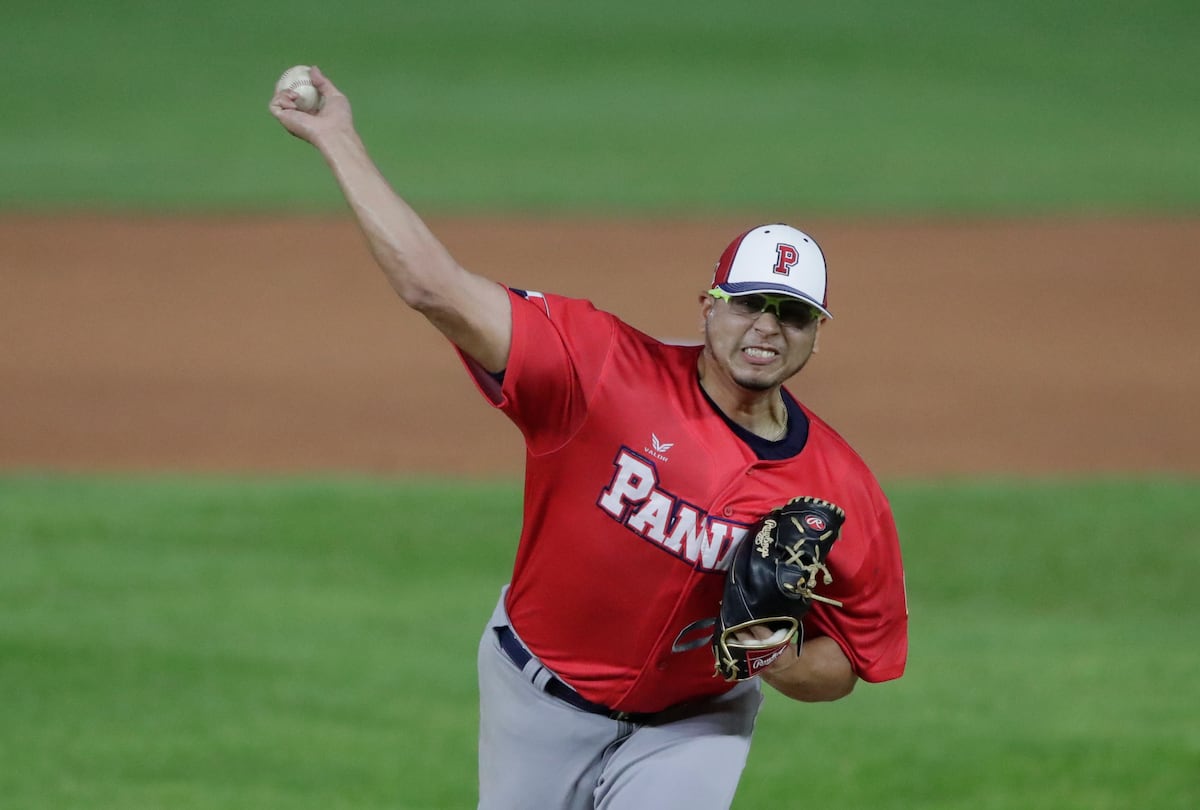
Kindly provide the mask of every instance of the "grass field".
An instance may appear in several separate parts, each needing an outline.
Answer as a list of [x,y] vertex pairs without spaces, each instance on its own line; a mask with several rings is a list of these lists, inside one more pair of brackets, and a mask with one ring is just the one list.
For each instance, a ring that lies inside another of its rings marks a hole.
[[[6,810],[177,808],[458,808],[475,803],[475,641],[511,563],[519,519],[519,487],[509,484],[280,479],[100,479],[0,477],[0,636],[0,792]],[[888,486],[905,541],[912,626],[911,663],[905,678],[886,686],[864,686],[838,705],[806,706],[771,695],[762,716],[737,807],[968,808],[1189,810],[1200,805],[1200,656],[1195,645],[1196,577],[1200,569],[1200,483],[1165,481],[910,483]]]
[[891,5],[861,1],[795,3],[613,0],[603,4],[519,3],[256,0],[234,6],[121,0],[98,4],[71,1],[10,7],[0,37],[0,69],[6,77],[5,126],[0,129],[0,209],[110,207],[150,210],[340,209],[340,200],[320,160],[282,133],[264,108],[280,71],[296,62],[319,63],[351,94],[365,138],[386,172],[422,210],[763,210],[797,212],[1194,212],[1200,208],[1200,113],[1194,101],[1200,94],[1200,14],[1189,0],[1078,3],[1041,0],[978,4],[923,0]]

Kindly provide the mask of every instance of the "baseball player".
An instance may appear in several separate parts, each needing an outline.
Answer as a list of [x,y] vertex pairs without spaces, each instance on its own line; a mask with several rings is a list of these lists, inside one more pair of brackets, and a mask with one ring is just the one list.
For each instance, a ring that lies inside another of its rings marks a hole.
[[[890,507],[873,474],[845,441],[782,386],[814,353],[822,324],[828,319],[825,258],[813,238],[784,224],[755,227],[730,242],[697,306],[705,342],[700,346],[665,345],[585,301],[505,287],[464,270],[380,174],[355,131],[349,102],[317,68],[311,74],[325,104],[318,113],[300,112],[288,90],[275,92],[269,108],[286,130],[313,145],[326,160],[393,290],[452,341],[485,400],[508,416],[524,436],[527,449],[523,527],[511,576],[484,631],[478,651],[480,699],[479,778],[480,808],[728,808],[747,758],[763,682],[798,701],[832,701],[848,695],[859,681],[880,682],[901,677],[907,658],[907,622],[901,554]],[[823,562],[822,596],[803,616],[803,641],[794,636],[754,677],[728,679],[715,675],[712,639],[731,555],[760,516],[802,494],[833,503],[845,515],[838,543]]]

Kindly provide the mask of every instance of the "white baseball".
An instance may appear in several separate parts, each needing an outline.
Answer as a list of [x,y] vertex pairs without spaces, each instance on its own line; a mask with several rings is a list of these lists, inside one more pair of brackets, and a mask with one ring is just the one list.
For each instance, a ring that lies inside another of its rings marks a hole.
[[283,73],[276,85],[276,91],[287,90],[294,91],[298,95],[295,101],[297,109],[307,112],[319,111],[323,107],[324,100],[312,83],[311,79],[310,68],[304,65],[299,65],[291,68]]

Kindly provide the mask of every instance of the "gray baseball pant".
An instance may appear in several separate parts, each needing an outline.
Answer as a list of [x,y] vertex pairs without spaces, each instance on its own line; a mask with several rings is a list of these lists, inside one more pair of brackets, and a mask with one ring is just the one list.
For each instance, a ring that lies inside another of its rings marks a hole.
[[480,810],[638,810],[655,809],[728,810],[748,755],[755,718],[763,700],[758,679],[744,682],[720,697],[668,709],[645,723],[633,723],[583,711],[544,691],[547,680],[554,676],[534,657],[520,670],[501,648],[495,628],[508,626],[502,597],[481,639],[478,656],[480,696],[479,776]]

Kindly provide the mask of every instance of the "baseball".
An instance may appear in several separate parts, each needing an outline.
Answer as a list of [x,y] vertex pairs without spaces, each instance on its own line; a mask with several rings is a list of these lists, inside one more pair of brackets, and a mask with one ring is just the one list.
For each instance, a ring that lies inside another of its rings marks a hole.
[[315,112],[321,109],[324,100],[313,85],[310,76],[310,67],[303,65],[291,67],[283,73],[276,85],[276,91],[290,90],[298,94],[295,102],[298,109],[305,112]]

